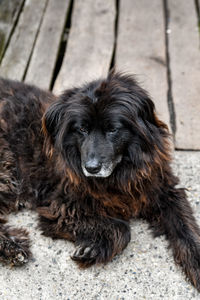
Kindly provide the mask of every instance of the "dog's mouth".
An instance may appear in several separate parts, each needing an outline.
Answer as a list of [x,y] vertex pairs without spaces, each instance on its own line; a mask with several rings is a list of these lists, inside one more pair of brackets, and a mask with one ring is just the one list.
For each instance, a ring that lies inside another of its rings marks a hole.
[[87,177],[94,177],[105,178],[110,176],[118,163],[120,163],[122,159],[122,157],[120,154],[115,160],[110,162],[100,164],[96,164],[92,166],[94,167],[88,167],[87,163],[83,163],[83,161],[81,165],[84,175]]

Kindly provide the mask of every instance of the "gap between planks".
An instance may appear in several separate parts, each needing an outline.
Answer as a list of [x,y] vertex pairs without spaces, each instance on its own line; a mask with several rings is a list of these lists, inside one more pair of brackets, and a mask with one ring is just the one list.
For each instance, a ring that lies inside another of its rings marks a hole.
[[64,27],[66,22],[66,14],[67,16],[70,4],[70,0],[66,1],[67,0],[49,0],[43,19],[34,49],[27,72],[25,76],[25,82],[31,83],[36,85],[41,88],[48,89],[50,88],[56,63],[57,58],[59,54],[58,52],[63,34]]
[[106,76],[109,70],[113,54],[114,40],[115,14],[115,0],[106,1],[108,0],[86,0],[84,1],[75,1],[73,10],[72,23],[68,40],[67,47],[62,66],[58,75],[53,89],[55,93],[59,93],[65,89],[75,86],[79,86],[84,83],[98,78],[104,76]]
[[[168,82],[167,81],[167,70],[165,52],[165,31],[163,10],[162,1],[152,0],[147,12],[146,8],[149,2],[146,0],[125,0],[120,1],[119,14],[118,35],[116,53],[116,65],[119,70],[136,74],[136,77],[140,83],[150,94],[155,104],[158,115],[168,126],[170,129],[170,120],[167,99]],[[146,11],[146,17],[143,17]]]
[[8,47],[1,64],[0,71],[1,76],[12,79],[22,81],[30,58],[35,41],[40,25],[41,21],[47,2],[47,0],[36,0],[32,1],[30,0],[26,0],[23,10],[21,14],[17,25],[11,39]]

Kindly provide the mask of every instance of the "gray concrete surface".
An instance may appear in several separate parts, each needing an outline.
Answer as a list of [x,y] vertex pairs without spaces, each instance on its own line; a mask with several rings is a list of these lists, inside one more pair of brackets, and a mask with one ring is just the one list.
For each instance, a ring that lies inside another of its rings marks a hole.
[[[170,299],[180,300],[187,299],[200,299],[200,295],[196,291],[190,284],[186,282],[179,269],[174,265],[171,251],[167,249],[167,243],[163,237],[159,238],[153,239],[146,223],[139,221],[135,221],[131,223],[132,233],[132,239],[128,246],[122,254],[114,258],[113,261],[105,266],[96,266],[86,270],[80,270],[70,258],[74,248],[73,244],[62,240],[54,241],[41,235],[36,228],[36,223],[37,215],[29,212],[21,212],[20,214],[10,216],[10,224],[14,224],[18,226],[24,226],[29,230],[32,241],[32,250],[34,258],[25,266],[21,268],[12,268],[3,265],[0,269],[0,300],[54,300],[59,299],[64,300],[91,299],[102,300],[107,299],[111,300]],[[174,170],[176,174],[180,176],[182,186],[188,187],[188,196],[196,215],[199,224],[200,226],[200,152],[175,152]]]

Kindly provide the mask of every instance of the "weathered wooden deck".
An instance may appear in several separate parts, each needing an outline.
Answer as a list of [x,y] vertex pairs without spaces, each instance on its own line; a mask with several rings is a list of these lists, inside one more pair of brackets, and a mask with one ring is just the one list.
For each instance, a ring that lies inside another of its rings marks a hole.
[[46,89],[51,89],[57,94],[64,89],[106,75],[113,66],[118,70],[126,71],[136,74],[138,80],[151,94],[161,118],[168,124],[173,135],[176,149],[185,149],[200,150],[200,45],[198,25],[199,4],[198,0],[83,0],[0,0],[0,75],[8,78],[20,80],[37,85]]

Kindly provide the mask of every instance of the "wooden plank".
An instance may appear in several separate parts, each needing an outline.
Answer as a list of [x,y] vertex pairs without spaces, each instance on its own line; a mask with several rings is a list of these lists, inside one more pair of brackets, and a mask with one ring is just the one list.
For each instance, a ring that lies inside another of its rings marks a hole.
[[37,40],[34,49],[25,79],[26,82],[32,83],[42,88],[49,89],[51,82],[56,61],[58,54],[59,47],[65,23],[66,19],[66,15],[69,8],[70,0],[49,0],[49,2],[42,22]]
[[12,36],[9,46],[3,58],[2,63],[0,69],[0,75],[11,79],[22,80],[25,72],[38,31],[43,14],[47,0],[26,0],[23,12],[21,13],[17,28]]
[[200,149],[200,98],[200,62],[199,41],[197,21],[194,1],[170,0],[168,1],[170,16],[170,20],[169,49],[171,65],[172,87],[172,92],[176,116],[176,125],[175,144],[177,149]]
[[150,0],[124,0],[120,1],[120,5],[118,31],[116,54],[116,65],[119,70],[126,71],[136,74],[136,77],[141,85],[149,92],[156,106],[160,118],[170,127],[168,106],[167,101],[167,92],[168,88],[166,71],[164,21],[162,1],[154,0],[148,1]]
[[17,19],[21,10],[24,0],[1,0],[0,3],[0,62],[8,42],[14,26]]
[[76,0],[74,6],[72,24],[68,41],[67,48],[62,66],[54,86],[54,92],[58,93],[59,92],[66,88],[79,85],[87,81],[95,79],[101,76],[105,76],[108,72],[112,56],[114,41],[115,10],[115,0],[86,0],[82,1]]

